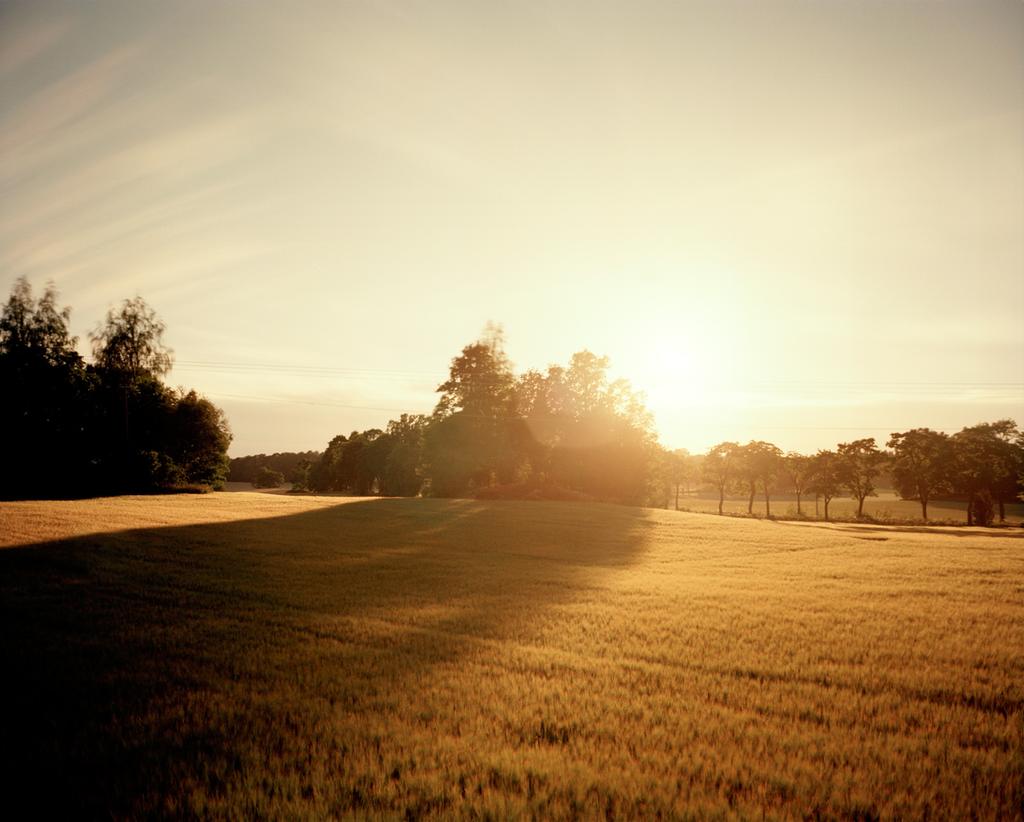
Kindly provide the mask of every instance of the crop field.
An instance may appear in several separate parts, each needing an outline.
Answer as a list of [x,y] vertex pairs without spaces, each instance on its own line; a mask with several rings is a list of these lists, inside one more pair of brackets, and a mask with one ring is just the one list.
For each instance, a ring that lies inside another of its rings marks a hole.
[[240,493],[0,504],[0,646],[5,717],[0,726],[4,805],[12,817],[532,818],[1020,818],[1024,804],[1024,542],[1021,531],[787,523],[578,503],[319,498]]

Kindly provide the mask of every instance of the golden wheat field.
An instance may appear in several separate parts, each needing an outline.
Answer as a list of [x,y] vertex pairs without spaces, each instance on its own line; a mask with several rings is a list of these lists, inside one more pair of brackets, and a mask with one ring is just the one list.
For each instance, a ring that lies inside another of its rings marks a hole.
[[1024,801],[1024,541],[1017,530],[933,529],[770,522],[580,503],[341,499],[241,493],[0,504],[0,599],[6,718],[1,731],[6,806],[39,816],[248,818],[654,818],[729,819],[1020,818]]

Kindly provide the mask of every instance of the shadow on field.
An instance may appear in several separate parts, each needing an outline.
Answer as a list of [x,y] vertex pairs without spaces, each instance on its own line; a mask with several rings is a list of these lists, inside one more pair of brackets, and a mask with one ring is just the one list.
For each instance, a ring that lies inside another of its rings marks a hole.
[[[0,550],[0,653],[6,664],[0,687],[6,716],[0,734],[5,807],[43,816],[105,817],[203,814],[197,799],[229,796],[244,782],[252,795],[321,790],[331,779],[330,758],[346,747],[331,723],[338,716],[387,715],[411,682],[423,682],[438,665],[463,658],[483,641],[523,637],[546,607],[572,599],[611,568],[628,566],[642,553],[650,524],[642,510],[614,506],[389,499],[345,504],[278,518],[123,531]],[[282,774],[297,778],[296,786],[273,784]],[[246,813],[261,816],[269,811],[253,805]],[[442,698],[473,699],[473,694],[452,694]]]
[[812,528],[846,532],[911,533],[920,533],[934,535],[947,535],[961,537],[975,537],[1024,538],[1024,529],[1012,526],[998,526],[988,529],[964,526],[960,527],[927,526],[923,525],[918,526],[855,524],[840,523],[830,524],[820,522],[806,523],[781,520],[772,520],[775,524],[793,527]]

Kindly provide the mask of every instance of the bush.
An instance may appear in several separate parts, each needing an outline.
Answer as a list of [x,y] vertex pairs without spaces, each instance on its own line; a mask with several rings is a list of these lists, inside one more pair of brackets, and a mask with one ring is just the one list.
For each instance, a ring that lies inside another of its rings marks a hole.
[[272,469],[266,466],[262,466],[257,471],[253,480],[253,485],[258,488],[275,488],[281,486],[284,482],[284,475],[280,472]]

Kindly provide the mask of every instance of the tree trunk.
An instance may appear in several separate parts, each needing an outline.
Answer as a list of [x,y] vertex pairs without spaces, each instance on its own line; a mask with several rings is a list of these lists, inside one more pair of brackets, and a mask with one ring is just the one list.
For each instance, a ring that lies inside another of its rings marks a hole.
[[1005,521],[1005,509],[1004,500],[1000,497],[998,501],[999,520],[1001,523]]
[[862,518],[863,514],[863,507],[865,496],[858,496],[858,506],[857,517],[858,519]]
[[769,493],[767,487],[765,489],[766,517],[771,517],[770,510],[770,502]]
[[820,515],[819,510],[819,501],[820,495],[815,493],[815,518],[818,519]]
[[124,422],[125,442],[126,450],[130,450],[129,412],[128,393],[127,386],[123,386],[123,410]]
[[748,515],[753,515],[753,505],[755,497],[756,491],[756,486],[752,483],[750,487],[750,491],[748,503]]
[[679,509],[679,496],[680,484],[677,482],[675,485],[675,510],[678,511]]
[[824,517],[825,521],[829,521],[829,514],[828,510],[830,499],[825,497],[824,502]]
[[798,489],[797,494],[797,511],[798,517],[802,517],[801,504],[801,493]]
[[926,497],[922,496],[920,500],[922,511],[922,519],[927,523],[927,509],[928,501]]
[[973,509],[974,495],[970,493],[967,498],[967,525],[969,526],[973,525]]
[[723,511],[724,495],[724,487],[720,487],[720,495],[718,509],[718,514],[722,515]]

